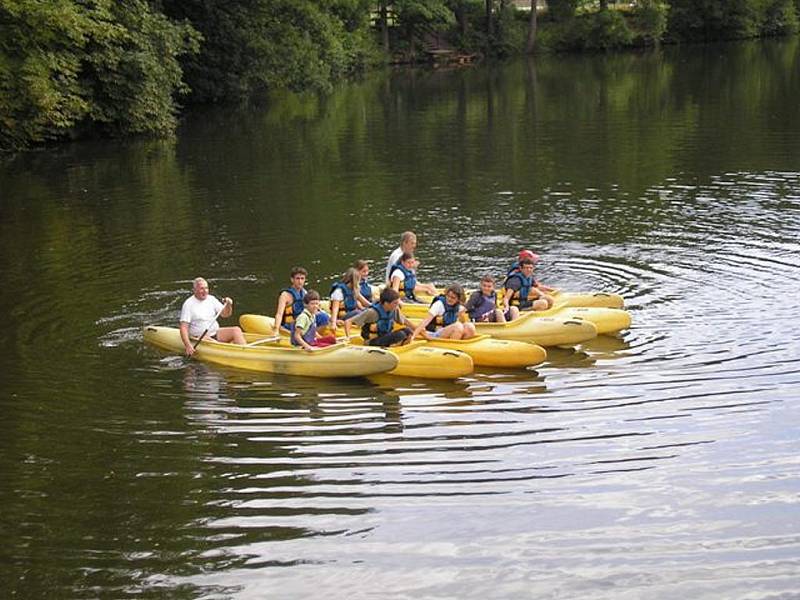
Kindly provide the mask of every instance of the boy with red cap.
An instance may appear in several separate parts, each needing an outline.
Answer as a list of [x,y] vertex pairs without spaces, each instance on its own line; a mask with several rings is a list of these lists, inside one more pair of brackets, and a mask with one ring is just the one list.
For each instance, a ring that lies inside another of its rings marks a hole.
[[[547,292],[553,292],[555,289],[540,282],[533,278],[533,267],[539,260],[539,256],[530,250],[524,249],[519,252],[518,260],[513,263],[506,276],[506,282],[513,281],[514,285],[518,283],[516,275],[520,274],[522,265],[529,262],[532,266],[530,269],[530,275],[531,281],[529,299],[538,301],[532,303],[533,310],[544,310],[553,306],[554,300]],[[520,308],[527,308],[525,299],[520,298],[521,304]],[[516,289],[515,291],[519,292],[519,288],[524,286],[513,285]]]

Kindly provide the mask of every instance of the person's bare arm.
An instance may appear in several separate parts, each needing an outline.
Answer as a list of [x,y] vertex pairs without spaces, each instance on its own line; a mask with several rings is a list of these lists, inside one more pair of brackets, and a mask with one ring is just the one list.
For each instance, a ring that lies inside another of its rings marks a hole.
[[280,332],[280,328],[283,321],[283,317],[287,303],[287,297],[290,301],[289,294],[286,292],[282,292],[279,297],[277,308],[275,316],[274,333],[277,334]]
[[189,323],[184,322],[180,322],[179,328],[180,334],[181,339],[184,345],[186,355],[191,356],[195,351],[193,346],[191,343],[188,331],[189,327]]

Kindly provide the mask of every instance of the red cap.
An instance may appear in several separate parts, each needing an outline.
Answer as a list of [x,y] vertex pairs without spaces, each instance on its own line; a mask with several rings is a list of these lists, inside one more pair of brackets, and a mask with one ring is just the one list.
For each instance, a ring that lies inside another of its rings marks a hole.
[[519,252],[519,260],[529,259],[535,262],[539,262],[539,256],[531,251],[524,249]]

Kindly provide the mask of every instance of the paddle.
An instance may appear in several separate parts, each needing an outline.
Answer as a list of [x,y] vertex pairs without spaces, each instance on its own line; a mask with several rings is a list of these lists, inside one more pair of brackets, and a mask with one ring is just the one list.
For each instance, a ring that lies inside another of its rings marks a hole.
[[[199,345],[207,334],[210,328],[209,325],[203,332],[195,344],[193,344],[193,350],[196,350]],[[217,320],[221,314],[225,309],[227,305],[226,303],[223,303],[221,308],[217,312],[213,318],[212,323],[217,321]]]
[[251,347],[256,346],[262,344],[275,342],[280,340],[282,336],[278,335],[279,336],[274,336],[268,337],[252,342],[248,343],[245,347]]

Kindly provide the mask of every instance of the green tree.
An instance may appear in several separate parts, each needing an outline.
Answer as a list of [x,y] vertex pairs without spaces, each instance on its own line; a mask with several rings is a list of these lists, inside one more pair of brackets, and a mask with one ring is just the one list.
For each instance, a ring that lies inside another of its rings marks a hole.
[[403,38],[409,45],[410,54],[414,56],[416,52],[416,43],[420,41],[426,33],[434,33],[454,23],[455,15],[449,6],[447,0],[395,0],[394,6],[399,28]]
[[798,17],[795,3],[791,0],[669,0],[671,5],[668,28],[668,37],[677,40],[706,40],[748,38],[763,35],[787,34],[798,30]]
[[164,11],[174,19],[186,19],[203,34],[205,40],[199,55],[186,57],[184,65],[193,100],[201,102],[214,102],[229,98],[241,98],[280,88],[301,89],[308,88],[329,89],[334,80],[364,67],[377,60],[376,47],[369,26],[371,1],[367,0],[162,0]]
[[97,128],[113,133],[148,133],[161,134],[172,131],[176,122],[177,96],[184,91],[178,57],[197,48],[197,33],[186,25],[173,23],[141,0],[99,0],[89,3],[76,0],[0,0],[0,149],[15,149]]
[[548,14],[551,19],[558,21],[563,21],[572,18],[576,12],[578,4],[578,0],[548,0]]

